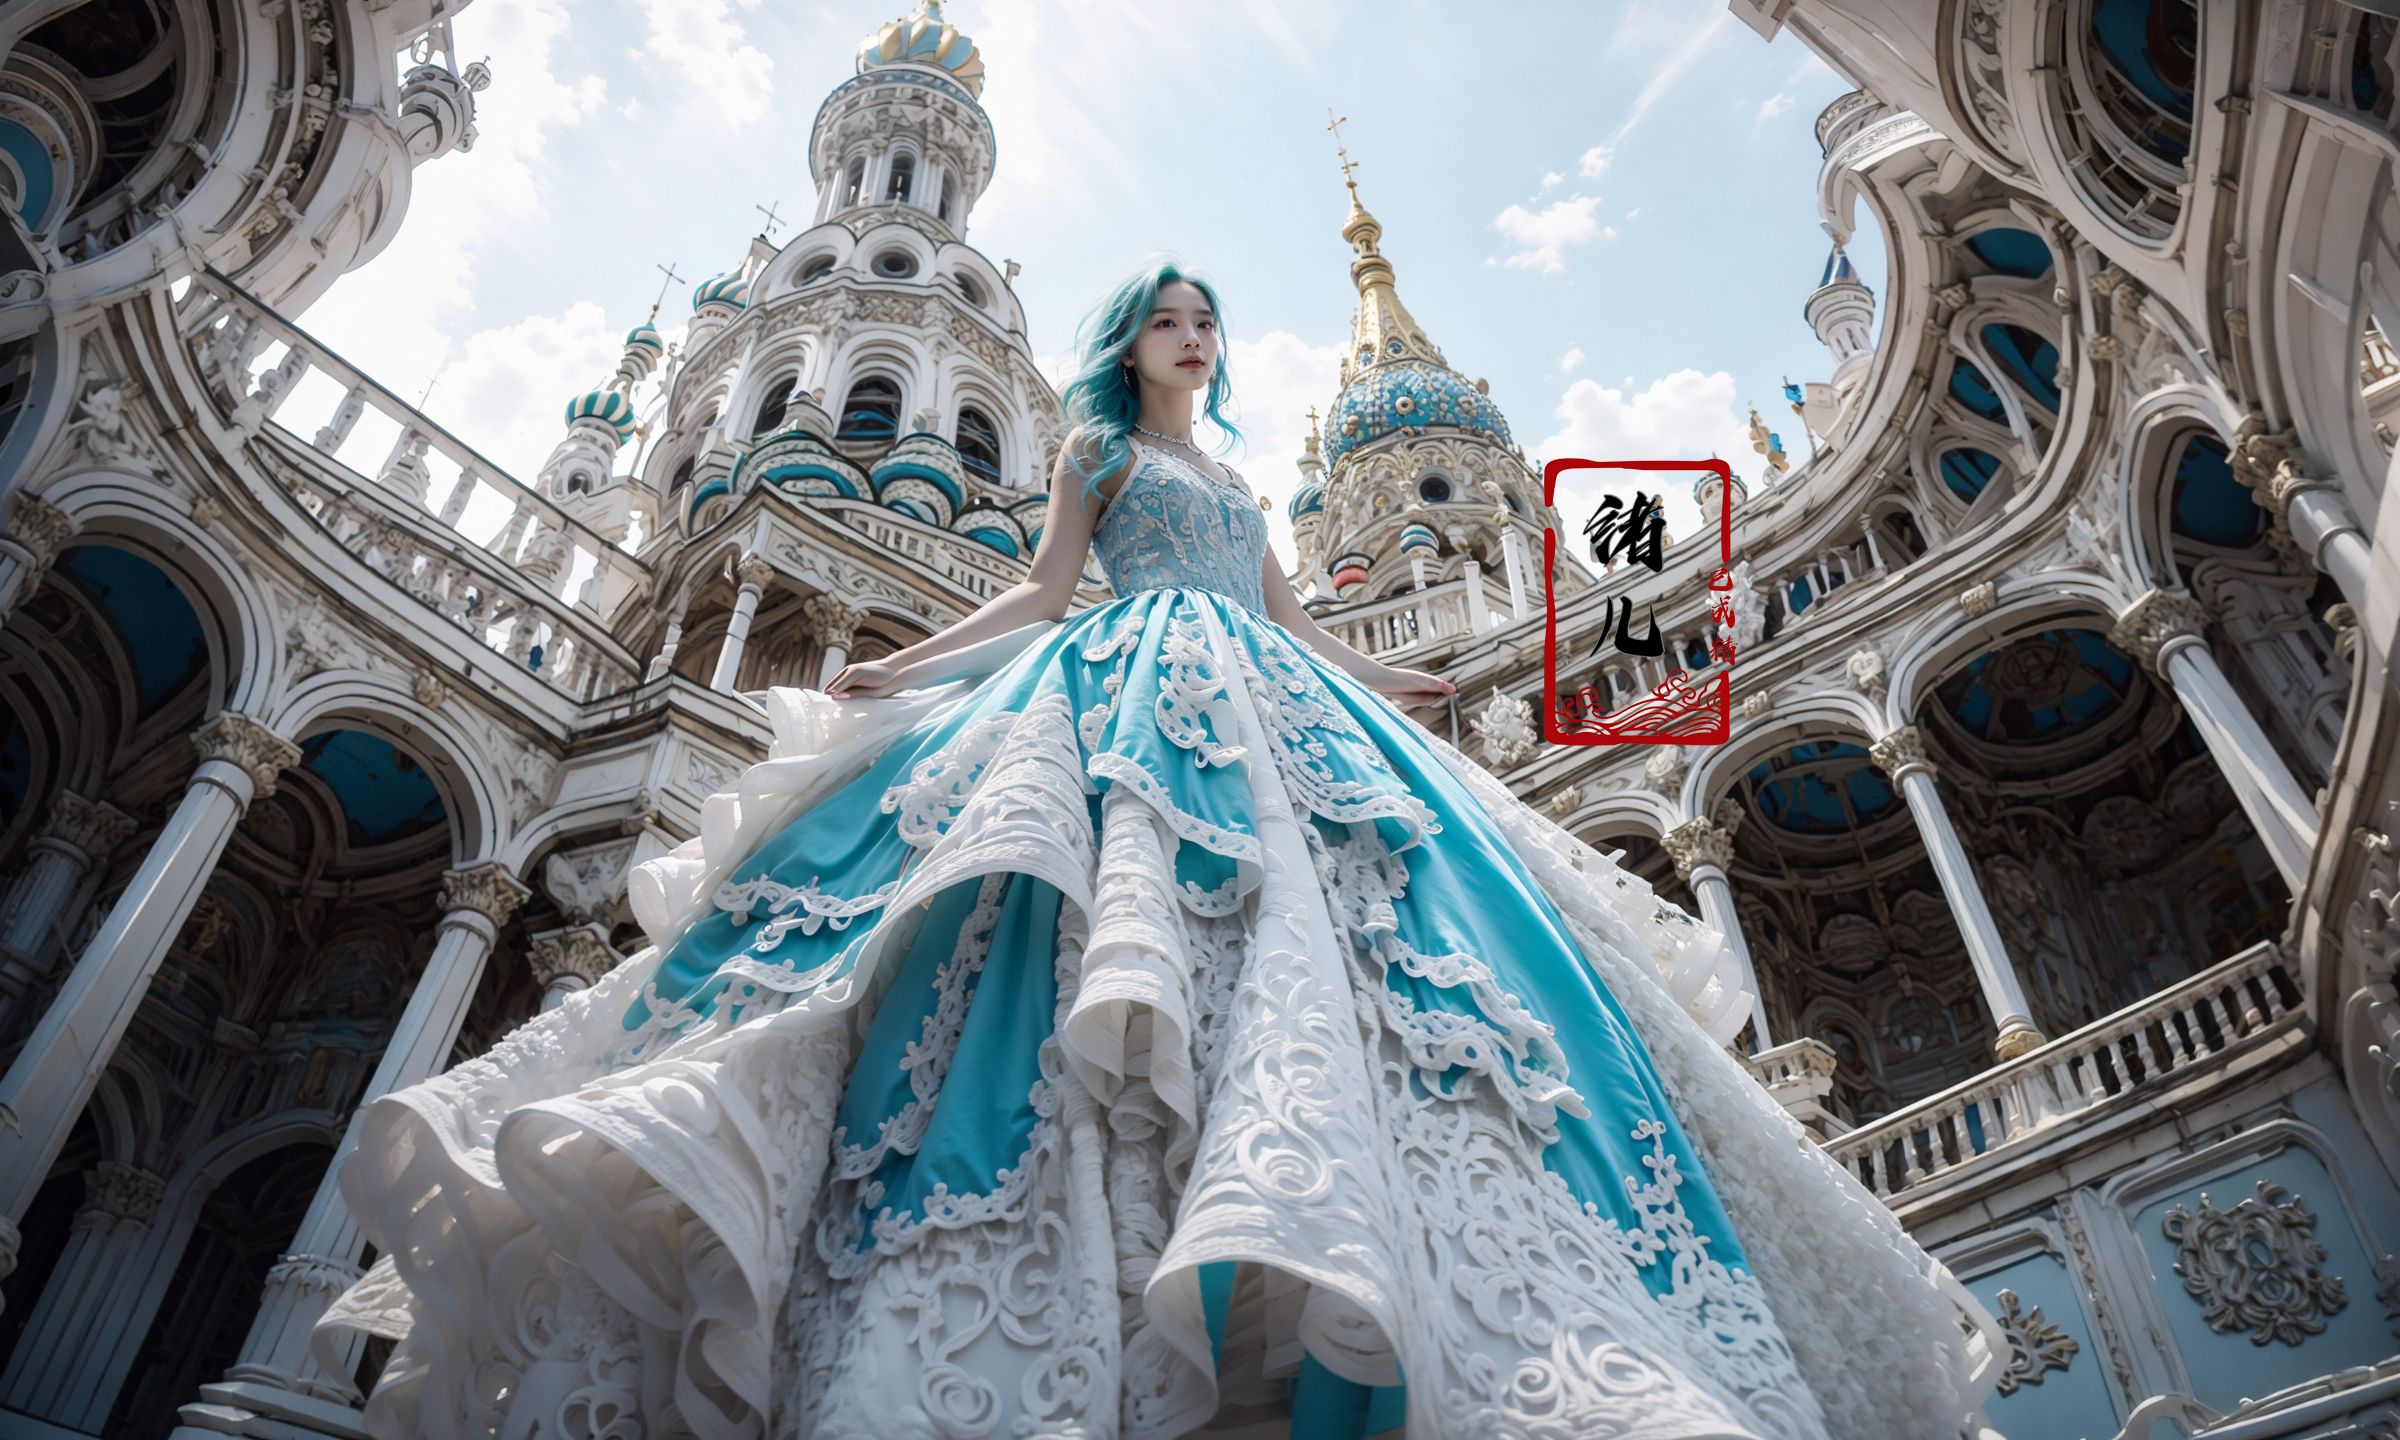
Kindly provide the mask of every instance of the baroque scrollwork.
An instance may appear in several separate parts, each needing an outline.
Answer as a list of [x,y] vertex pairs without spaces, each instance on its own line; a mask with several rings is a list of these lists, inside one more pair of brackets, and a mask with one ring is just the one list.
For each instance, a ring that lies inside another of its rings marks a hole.
[[2349,1303],[2343,1280],[2324,1271],[2327,1249],[2315,1239],[2317,1217],[2283,1186],[2262,1178],[2256,1182],[2255,1194],[2227,1210],[2217,1210],[2205,1192],[2196,1211],[2178,1203],[2163,1216],[2163,1233],[2180,1247],[2174,1268],[2186,1290],[2200,1305],[2213,1332],[2248,1329],[2254,1345],[2264,1346],[2274,1339],[2292,1347],[2325,1330],[2329,1319]]
[[2012,1395],[2022,1385],[2040,1385],[2049,1370],[2067,1371],[2081,1347],[2077,1341],[2044,1317],[2041,1307],[2025,1308],[2016,1292],[2002,1288],[1995,1297],[1998,1304],[1997,1318],[2011,1345],[2010,1360],[1996,1386],[2002,1396]]

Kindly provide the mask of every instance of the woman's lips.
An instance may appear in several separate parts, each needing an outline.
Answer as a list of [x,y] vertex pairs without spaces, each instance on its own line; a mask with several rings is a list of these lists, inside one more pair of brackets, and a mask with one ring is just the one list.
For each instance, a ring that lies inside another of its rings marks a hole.
[[1197,359],[1187,359],[1177,362],[1178,368],[1196,369],[1204,368],[1204,362]]

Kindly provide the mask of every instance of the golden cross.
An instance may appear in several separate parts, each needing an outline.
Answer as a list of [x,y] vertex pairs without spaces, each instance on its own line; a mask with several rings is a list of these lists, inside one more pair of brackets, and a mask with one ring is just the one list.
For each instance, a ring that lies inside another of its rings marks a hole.
[[1330,106],[1328,110],[1329,122],[1328,128],[1337,140],[1337,150],[1346,185],[1355,195],[1355,182],[1352,173],[1357,163],[1348,158],[1338,127],[1342,123],[1346,123],[1348,117],[1335,117]]

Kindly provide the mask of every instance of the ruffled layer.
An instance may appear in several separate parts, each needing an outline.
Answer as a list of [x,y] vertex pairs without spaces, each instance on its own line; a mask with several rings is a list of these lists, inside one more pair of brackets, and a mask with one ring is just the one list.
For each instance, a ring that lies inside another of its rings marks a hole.
[[[755,1437],[772,1408],[802,1434],[993,1433],[993,1426],[1171,1436],[1217,1412],[1225,1337],[1263,1377],[1293,1372],[1304,1353],[1357,1384],[1408,1382],[1414,1434],[1589,1433],[1792,1436],[1835,1434],[1950,1434],[1968,1407],[1932,1266],[1876,1202],[1814,1150],[1718,1046],[1747,1012],[1716,938],[1247,612],[1194,592],[1146,592],[1060,626],[984,685],[856,706],[780,692],[776,755],[706,807],[701,837],[636,877],[636,913],[661,944],[460,1069],[370,1106],[344,1191],[384,1260],[327,1318],[403,1338],[368,1410],[377,1435],[609,1434]],[[1481,806],[1649,1048],[1674,1107],[1611,1138],[1575,1071],[1560,1037],[1488,943],[1411,945],[1444,937],[1411,870],[1450,874],[1432,838],[1472,817],[1431,809],[1384,757],[1410,746]],[[963,1188],[919,1173],[978,987],[1009,876],[1056,891],[1052,1031],[1000,1097],[1029,1123],[1013,1162]],[[888,875],[755,870],[797,819],[880,769],[872,800],[906,850]],[[842,1110],[872,1020],[923,927],[943,943],[888,1101]],[[1202,1269],[1240,1262],[1257,1309],[1210,1325]],[[1676,1158],[1678,1120],[1704,1155],[1752,1273]],[[740,918],[741,951],[661,986],[694,935]],[[1889,1336],[1893,1363],[1861,1376],[1820,1337]],[[1787,1348],[1767,1298],[1811,1323]],[[965,918],[931,919],[947,895],[972,897]]]

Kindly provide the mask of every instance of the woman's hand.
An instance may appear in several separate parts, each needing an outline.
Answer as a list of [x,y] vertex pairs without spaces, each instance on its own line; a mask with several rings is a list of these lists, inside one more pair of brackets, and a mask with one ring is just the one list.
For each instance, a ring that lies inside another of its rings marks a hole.
[[1368,682],[1371,688],[1385,695],[1403,708],[1425,707],[1439,704],[1455,693],[1456,686],[1440,677],[1419,671],[1398,669],[1382,666],[1383,673]]
[[905,667],[895,666],[885,661],[872,661],[847,665],[825,686],[825,694],[834,699],[869,698],[883,698],[900,689],[899,679]]

